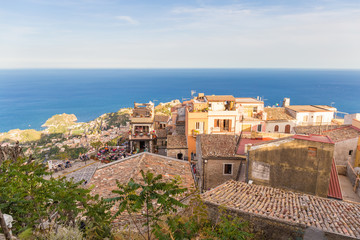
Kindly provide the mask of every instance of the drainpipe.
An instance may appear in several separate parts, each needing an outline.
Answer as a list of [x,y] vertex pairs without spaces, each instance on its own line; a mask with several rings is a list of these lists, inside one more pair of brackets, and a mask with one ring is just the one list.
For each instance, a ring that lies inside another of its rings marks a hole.
[[202,184],[201,189],[202,187],[201,192],[203,192],[205,183],[205,161],[203,158],[202,163],[203,161],[202,168],[203,168],[202,171],[203,176],[202,179]]
[[245,178],[245,182],[248,183],[249,179],[249,166],[250,162],[249,164],[250,160],[249,155],[249,150],[247,150],[246,157],[246,167]]

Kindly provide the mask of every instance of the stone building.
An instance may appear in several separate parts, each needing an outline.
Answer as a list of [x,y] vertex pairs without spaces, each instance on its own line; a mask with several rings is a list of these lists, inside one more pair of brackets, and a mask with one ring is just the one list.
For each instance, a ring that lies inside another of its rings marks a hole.
[[187,140],[185,135],[169,135],[167,138],[167,156],[170,157],[182,160],[188,160],[188,153]]
[[345,125],[339,126],[334,125],[330,127],[326,126],[321,126],[295,127],[294,130],[297,134],[320,134],[328,136],[334,143],[334,157],[336,165],[341,165],[346,166],[348,161],[352,166],[355,166],[355,160],[356,154],[360,133],[360,129],[354,126]]
[[208,190],[217,186],[231,179],[236,180],[240,180],[242,162],[246,159],[236,155],[238,136],[231,135],[207,134],[197,135],[196,144],[196,180],[201,191]]
[[[248,150],[247,171],[247,182],[251,181],[255,184],[259,184],[302,192],[319,196],[324,197],[328,196],[334,150],[334,144],[329,137],[318,135],[293,135],[295,136],[255,144]],[[337,174],[335,174],[336,179],[338,184]]]

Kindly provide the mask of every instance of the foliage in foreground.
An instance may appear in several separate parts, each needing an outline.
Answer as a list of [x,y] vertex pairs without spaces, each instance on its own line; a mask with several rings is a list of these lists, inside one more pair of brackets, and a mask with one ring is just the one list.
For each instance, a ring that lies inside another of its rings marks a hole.
[[188,189],[179,187],[178,180],[175,179],[171,181],[162,181],[162,175],[153,176],[155,175],[149,171],[145,173],[141,170],[144,183],[136,183],[132,178],[127,184],[117,183],[119,190],[112,191],[120,196],[113,198],[107,200],[111,202],[119,202],[119,209],[114,217],[116,217],[126,211],[129,215],[131,219],[134,219],[134,214],[139,214],[143,217],[144,221],[143,225],[146,229],[146,235],[142,234],[141,227],[134,220],[133,222],[145,240],[146,239],[151,239],[153,231],[160,227],[160,222],[162,222],[162,217],[170,213],[176,212],[178,208],[185,207],[185,205],[176,199],[176,196],[183,193]]
[[12,231],[16,235],[25,231],[28,233],[30,228],[34,235],[47,235],[59,226],[77,228],[80,217],[85,216],[86,227],[84,227],[84,234],[91,236],[96,235],[102,235],[98,238],[88,238],[91,239],[102,239],[105,237],[110,237],[111,233],[102,225],[98,225],[93,222],[99,220],[108,223],[112,220],[109,211],[109,207],[98,196],[92,197],[89,189],[81,188],[82,182],[75,183],[64,178],[60,179],[51,178],[47,180],[43,177],[49,174],[44,166],[36,161],[27,161],[24,159],[19,159],[15,161],[11,160],[3,162],[0,167],[0,208],[3,212],[11,215],[14,219]]
[[[242,240],[249,239],[253,236],[246,232],[247,228],[247,224],[237,217],[230,216],[224,211],[221,212],[221,216],[217,222],[213,223],[209,222],[206,206],[201,199],[199,194],[193,194],[192,198],[188,206],[175,199],[188,189],[179,187],[179,181],[175,180],[168,182],[164,182],[161,175],[155,176],[150,172],[141,172],[144,184],[137,183],[132,179],[126,184],[118,183],[119,190],[112,191],[120,196],[106,200],[111,201],[119,202],[119,209],[115,216],[127,213],[132,220],[132,222],[137,228],[136,234],[130,230],[129,232],[123,231],[120,235],[119,239],[142,239],[149,240],[153,238],[164,240],[203,239],[219,239]],[[144,220],[143,226],[138,226],[134,220],[136,215],[141,215]]]

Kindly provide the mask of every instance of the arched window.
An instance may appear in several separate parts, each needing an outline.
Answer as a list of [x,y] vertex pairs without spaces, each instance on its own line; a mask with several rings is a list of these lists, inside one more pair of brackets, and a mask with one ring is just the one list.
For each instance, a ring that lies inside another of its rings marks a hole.
[[290,133],[290,130],[291,126],[289,124],[285,126],[285,133]]
[[177,159],[183,159],[183,154],[182,153],[178,153],[177,155]]
[[277,125],[275,125],[274,130],[274,132],[279,132],[279,126]]

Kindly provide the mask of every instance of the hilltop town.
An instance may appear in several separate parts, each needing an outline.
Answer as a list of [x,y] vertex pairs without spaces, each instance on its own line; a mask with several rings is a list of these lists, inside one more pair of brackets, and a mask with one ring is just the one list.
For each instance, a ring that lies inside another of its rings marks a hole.
[[[22,133],[25,137],[11,131],[0,136],[4,142],[0,150],[0,163],[12,157],[9,153],[14,141],[19,141],[25,156],[49,164],[48,168],[55,174],[78,182],[83,181],[93,194],[97,194],[104,198],[112,198],[119,182],[125,184],[131,179],[140,180],[140,172],[147,171],[164,176],[164,179],[170,180],[177,176],[181,177],[183,186],[189,189],[197,189],[203,202],[207,207],[208,218],[214,221],[222,214],[219,208],[225,208],[232,216],[236,216],[249,222],[251,231],[266,239],[293,239],[298,238],[317,239],[360,239],[360,139],[360,114],[349,114],[342,118],[337,115],[338,109],[324,105],[291,105],[290,98],[284,98],[282,106],[265,106],[261,98],[237,97],[230,95],[208,95],[200,93],[189,100],[181,102],[177,100],[155,106],[154,102],[142,103],[135,103],[132,109],[122,109],[115,113],[105,114],[94,120],[87,123],[78,123],[75,115],[62,114],[52,117],[44,124],[45,130],[39,133]],[[132,223],[127,216],[119,215],[112,222],[117,226],[127,226]],[[68,169],[63,167],[70,162]]]

